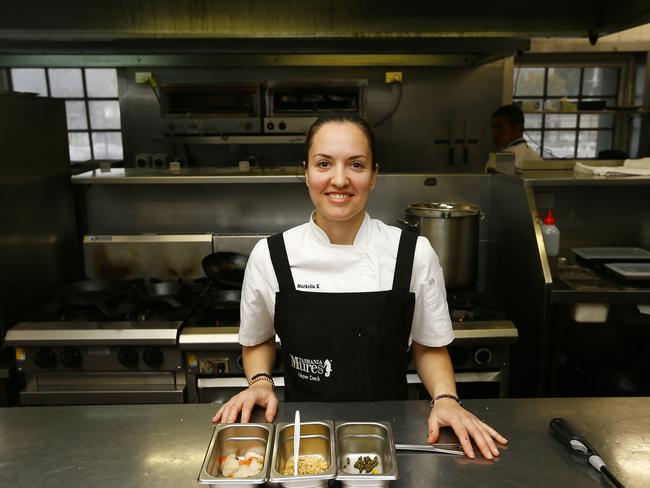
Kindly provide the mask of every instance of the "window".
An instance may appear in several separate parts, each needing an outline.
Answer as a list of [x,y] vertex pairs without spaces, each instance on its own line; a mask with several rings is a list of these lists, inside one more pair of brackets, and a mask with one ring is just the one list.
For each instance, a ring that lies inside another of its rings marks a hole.
[[48,96],[65,99],[70,158],[72,162],[107,160],[123,160],[123,155],[120,111],[118,93],[117,70],[110,68],[11,68],[11,83],[14,91],[36,93],[42,96]]
[[[614,139],[615,121],[612,113],[594,111],[590,112],[552,112],[559,109],[560,99],[565,98],[572,102],[596,100],[604,101],[608,107],[617,105],[621,68],[608,66],[585,66],[581,67],[569,66],[522,66],[515,68],[513,101],[524,102],[525,122],[526,127],[525,138],[546,158],[595,158],[601,150],[611,149]],[[535,110],[527,110],[526,102],[536,103],[539,107],[540,113]]]

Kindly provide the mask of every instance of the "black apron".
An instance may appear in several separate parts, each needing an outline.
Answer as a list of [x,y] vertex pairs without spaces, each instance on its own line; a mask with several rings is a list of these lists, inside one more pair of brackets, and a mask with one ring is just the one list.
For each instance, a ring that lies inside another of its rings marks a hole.
[[274,327],[281,341],[285,384],[285,400],[290,401],[366,401],[407,399],[406,367],[408,347],[416,294],[409,292],[414,254],[417,238],[413,233],[402,231],[397,256],[392,290],[385,291],[348,293],[322,293],[296,290],[291,272],[282,233],[268,238],[270,254],[279,285],[279,291],[276,295]]

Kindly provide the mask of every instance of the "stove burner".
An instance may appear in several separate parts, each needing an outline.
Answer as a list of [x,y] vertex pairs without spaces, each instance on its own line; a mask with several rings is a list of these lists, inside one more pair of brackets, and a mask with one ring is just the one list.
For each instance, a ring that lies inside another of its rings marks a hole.
[[[164,281],[152,278],[109,283],[112,288],[122,290],[119,296],[110,298],[100,303],[90,302],[81,303],[75,300],[68,300],[69,290],[78,288],[79,284],[75,283],[65,286],[54,294],[56,298],[29,319],[34,322],[99,322],[136,321],[141,322],[164,321],[182,322],[196,326],[239,326],[239,306],[232,310],[217,310],[203,299],[208,293],[219,294],[219,289],[206,278],[186,282]],[[87,281],[81,283],[85,290],[108,285],[102,282],[95,283]]]
[[489,298],[483,293],[473,290],[470,290],[459,293],[448,295],[448,305],[452,321],[461,322],[465,321],[488,320],[501,320],[506,319],[505,314],[499,310]]
[[451,320],[457,322],[462,322],[466,320],[473,320],[475,316],[474,312],[470,310],[458,309],[452,309],[450,312]]

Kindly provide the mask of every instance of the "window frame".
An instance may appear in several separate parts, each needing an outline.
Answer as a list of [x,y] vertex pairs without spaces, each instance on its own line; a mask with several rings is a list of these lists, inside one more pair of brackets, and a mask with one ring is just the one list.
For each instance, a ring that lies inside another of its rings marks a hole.
[[[511,76],[512,87],[510,100],[540,99],[545,100],[562,99],[562,95],[548,95],[548,74],[549,68],[580,68],[579,91],[577,97],[567,96],[567,98],[576,100],[593,98],[614,99],[617,106],[632,106],[633,87],[634,81],[630,76],[634,67],[634,58],[630,54],[605,56],[601,52],[597,55],[578,55],[574,53],[570,55],[537,53],[526,53],[513,61]],[[629,135],[629,120],[625,112],[613,111],[603,112],[602,115],[612,115],[613,120],[611,128],[591,127],[580,127],[581,115],[599,115],[600,111],[553,112],[541,110],[542,120],[541,127],[529,130],[540,134],[539,148],[543,157],[545,133],[549,131],[571,131],[575,133],[573,157],[567,159],[597,159],[597,154],[592,158],[578,157],[578,146],[581,132],[599,131],[611,132],[611,147],[627,148]],[[604,68],[614,67],[619,69],[616,94],[597,96],[583,96],[584,69],[597,67]],[[521,96],[515,93],[517,85],[515,79],[517,70],[523,68],[544,68],[544,84],[542,96],[525,95]],[[576,115],[576,128],[559,128],[547,129],[546,124],[546,115],[559,114]],[[525,113],[537,113],[533,111]]]
[[[122,113],[122,107],[120,95],[120,89],[121,85],[119,69],[117,67],[71,66],[20,66],[15,69],[41,69],[44,71],[47,93],[47,97],[60,100],[64,102],[71,101],[84,102],[87,129],[68,129],[66,121],[66,131],[68,135],[72,133],[87,133],[89,139],[90,159],[82,161],[72,161],[70,158],[70,164],[94,164],[104,161],[119,162],[124,160],[124,141]],[[56,97],[52,96],[50,77],[50,69],[79,69],[81,73],[83,94],[83,97]],[[118,94],[114,97],[89,97],[86,81],[86,69],[113,69],[116,74]],[[94,129],[91,124],[90,113],[90,101],[112,101],[117,102],[120,108],[120,129]],[[95,150],[93,146],[93,133],[119,133],[122,140],[122,159],[95,159]],[[9,91],[14,91],[12,71],[13,67],[6,67],[6,75]]]

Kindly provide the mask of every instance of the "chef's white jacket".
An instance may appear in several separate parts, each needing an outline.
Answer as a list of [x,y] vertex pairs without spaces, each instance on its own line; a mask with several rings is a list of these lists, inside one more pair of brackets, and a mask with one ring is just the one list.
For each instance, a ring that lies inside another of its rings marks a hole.
[[[370,217],[367,213],[352,245],[331,244],[325,232],[314,223],[313,216],[308,223],[286,230],[283,235],[293,278],[297,290],[309,292],[330,292],[349,293],[391,290],[401,230]],[[411,329],[411,339],[423,345],[433,347],[445,346],[453,340],[454,336],[448,309],[442,269],[435,253],[428,240],[420,235],[417,241],[409,291],[415,293],[415,307]],[[266,238],[257,243],[250,255],[243,282],[239,339],[241,345],[252,346],[265,341],[275,334],[274,325],[275,294],[279,289]],[[310,324],[305,324],[305,332],[307,335]]]
[[[519,169],[523,168],[523,161],[541,161],[542,158],[523,138],[515,140],[503,147],[500,151],[513,153],[515,156],[514,166]],[[495,168],[495,163],[492,161],[488,161],[485,165],[485,171],[488,171],[488,168]]]
[[523,168],[523,161],[539,161],[543,159],[540,156],[533,148],[529,146],[527,142],[520,142],[525,140],[523,139],[518,139],[513,141],[504,147],[503,152],[510,152],[515,154],[515,160],[514,164],[516,168]]

